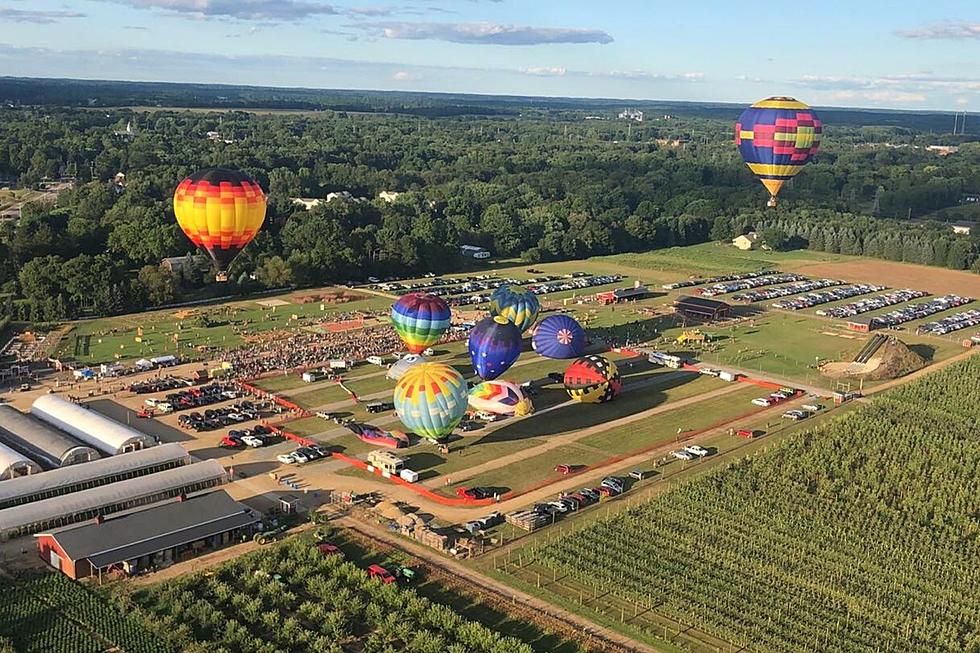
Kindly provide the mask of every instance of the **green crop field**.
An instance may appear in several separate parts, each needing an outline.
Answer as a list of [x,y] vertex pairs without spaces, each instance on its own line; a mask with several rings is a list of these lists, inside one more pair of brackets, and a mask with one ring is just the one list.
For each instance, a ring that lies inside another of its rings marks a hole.
[[177,650],[163,639],[150,632],[137,620],[122,611],[105,599],[59,573],[50,573],[20,582],[8,581],[0,583],[3,596],[0,600],[0,650],[22,653],[99,653],[110,649],[124,653],[171,653]]
[[596,258],[590,260],[636,270],[648,270],[654,273],[665,273],[676,279],[690,274],[709,275],[742,272],[769,268],[778,269],[781,264],[799,264],[855,260],[857,257],[807,250],[780,252],[762,250],[742,251],[724,243],[711,242],[687,247],[677,247],[636,254],[623,254]]
[[532,624],[517,621],[484,604],[476,602],[423,577],[410,589],[368,578],[365,568],[372,563],[385,563],[384,559],[337,534],[332,540],[342,547],[346,557],[321,555],[310,536],[298,536],[241,557],[207,572],[185,576],[135,591],[128,597],[141,617],[152,623],[181,651],[211,651],[217,653],[321,653],[411,651],[490,653],[530,653],[547,650],[557,653],[578,653],[579,646],[542,631]]
[[680,639],[697,652],[746,648],[754,652],[810,651],[934,653],[977,650],[980,607],[980,545],[976,536],[980,489],[980,431],[976,428],[980,401],[980,357],[975,357],[883,395],[837,418],[788,437],[766,453],[744,458],[692,481],[649,502],[595,522],[573,534],[523,549],[519,560],[506,567],[524,583],[535,578],[540,591],[564,605],[577,604],[601,613],[625,630],[650,638]]

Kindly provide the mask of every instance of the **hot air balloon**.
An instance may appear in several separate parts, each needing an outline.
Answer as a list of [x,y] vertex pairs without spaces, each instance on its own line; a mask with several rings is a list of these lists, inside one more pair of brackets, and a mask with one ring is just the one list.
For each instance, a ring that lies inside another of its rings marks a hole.
[[490,309],[491,315],[500,315],[516,325],[523,334],[536,320],[540,307],[540,303],[534,294],[526,290],[512,290],[508,285],[502,285],[491,294]]
[[521,387],[511,382],[497,379],[499,380],[485,381],[472,388],[469,393],[469,405],[475,410],[510,416],[523,416],[533,413],[533,405],[530,399]]
[[432,440],[439,440],[450,434],[459,423],[466,411],[468,400],[466,383],[461,374],[453,368],[443,363],[431,362],[417,365],[408,370],[396,385],[393,399],[399,418],[404,425],[419,436]]
[[583,354],[585,347],[585,332],[579,323],[572,317],[558,314],[546,317],[537,324],[532,339],[532,348],[543,357],[558,359],[575,358]]
[[438,296],[426,293],[410,293],[401,297],[392,307],[391,318],[395,329],[411,353],[419,354],[438,341],[450,326],[451,312],[447,303]]
[[428,357],[418,354],[407,354],[391,365],[388,369],[386,376],[389,379],[397,381],[410,369],[415,366],[429,361]]
[[572,363],[567,369],[564,376],[564,385],[570,397],[583,403],[601,403],[609,401],[619,394],[622,385],[617,366],[611,361],[597,355],[590,355],[581,358]]
[[227,169],[213,168],[199,171],[186,178],[177,186],[173,200],[175,216],[179,225],[191,242],[205,250],[216,264],[218,270],[217,281],[227,281],[227,268],[238,254],[255,236],[264,222],[266,211],[266,198],[259,185],[243,173]]
[[519,357],[522,345],[521,334],[519,328],[500,315],[482,319],[470,332],[468,346],[474,371],[484,380],[492,380],[504,373]]
[[776,206],[776,197],[785,181],[796,175],[818,150],[822,132],[822,124],[814,111],[806,104],[789,97],[771,97],[760,101],[743,111],[735,127],[735,141],[745,162],[769,191],[771,196],[768,205],[772,207]]

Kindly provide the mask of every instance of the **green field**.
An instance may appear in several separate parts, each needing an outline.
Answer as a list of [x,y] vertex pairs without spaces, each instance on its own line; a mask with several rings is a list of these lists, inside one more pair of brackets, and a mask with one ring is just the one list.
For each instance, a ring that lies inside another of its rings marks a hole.
[[975,469],[980,456],[976,406],[980,403],[980,357],[973,357],[794,435],[762,455],[745,458],[695,479],[646,503],[597,520],[573,534],[538,542],[522,549],[520,559],[504,565],[520,585],[536,581],[539,593],[561,604],[602,616],[603,622],[652,639],[682,639],[689,650],[710,651],[745,648],[761,653],[803,650],[855,653],[886,651],[933,653],[976,650],[980,546],[975,535],[980,476]]
[[97,653],[114,649],[126,653],[174,653],[177,649],[147,629],[141,622],[83,586],[59,573],[46,573],[39,576],[18,582],[12,581],[0,581],[3,597],[0,601],[0,650],[22,653]]
[[726,243],[711,242],[687,247],[677,247],[636,254],[623,254],[596,258],[591,261],[668,275],[673,281],[689,274],[708,276],[720,274],[751,271],[768,268],[779,269],[780,265],[789,263],[800,264],[853,260],[857,257],[807,250],[780,252],[760,250],[741,251]]
[[514,620],[494,607],[455,592],[437,580],[426,579],[424,572],[409,588],[370,579],[364,568],[376,562],[392,567],[389,560],[339,532],[329,538],[343,550],[344,557],[322,555],[309,535],[297,536],[240,557],[204,573],[188,575],[134,591],[129,596],[139,614],[152,623],[181,651],[215,651],[221,653],[321,653],[405,651],[465,651],[473,653],[533,653],[537,651],[579,653],[579,647],[529,623]]

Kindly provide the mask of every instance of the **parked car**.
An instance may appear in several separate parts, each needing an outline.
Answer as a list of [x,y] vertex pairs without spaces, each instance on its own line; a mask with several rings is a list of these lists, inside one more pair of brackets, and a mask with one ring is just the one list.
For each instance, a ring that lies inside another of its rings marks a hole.
[[331,556],[335,555],[337,556],[344,557],[344,555],[340,548],[333,544],[328,542],[319,542],[317,547],[321,554]]
[[692,460],[696,457],[694,455],[684,450],[677,450],[670,453],[670,455],[677,459],[688,461]]
[[619,493],[622,493],[624,489],[624,485],[623,480],[615,476],[611,476],[606,478],[601,482],[601,486],[607,487],[611,487]]
[[250,435],[242,437],[243,442],[250,447],[257,448],[263,447],[266,443],[265,440],[261,438],[254,435]]
[[493,492],[491,489],[483,487],[460,487],[456,489],[456,495],[461,498],[480,499],[485,499],[493,496]]
[[751,401],[752,404],[763,407],[767,407],[773,404],[772,399],[768,398],[756,398]]
[[638,469],[633,469],[629,474],[630,477],[636,480],[643,480],[647,477],[648,473],[646,471]]
[[285,464],[293,464],[299,462],[296,458],[293,453],[287,453],[285,454],[281,454],[276,457],[279,462]]
[[395,576],[382,566],[375,564],[368,566],[369,578],[375,579],[379,579],[382,583],[387,584],[395,583],[396,579]]
[[683,448],[685,451],[697,457],[702,458],[709,455],[709,451],[706,449],[698,445],[689,445]]
[[295,460],[299,463],[308,463],[311,459],[303,449],[297,449],[291,454]]
[[559,464],[555,466],[554,471],[563,475],[566,475],[572,473],[574,469],[574,465],[564,464]]

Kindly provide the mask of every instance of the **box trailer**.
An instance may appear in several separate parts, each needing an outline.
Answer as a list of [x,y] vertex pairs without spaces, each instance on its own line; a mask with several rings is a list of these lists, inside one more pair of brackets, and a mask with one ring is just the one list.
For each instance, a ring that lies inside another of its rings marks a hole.
[[410,483],[416,483],[419,479],[419,473],[415,471],[408,469],[402,469],[399,474],[400,478]]
[[719,378],[724,381],[729,382],[733,382],[737,380],[740,375],[739,373],[735,372],[721,371],[719,374]]

